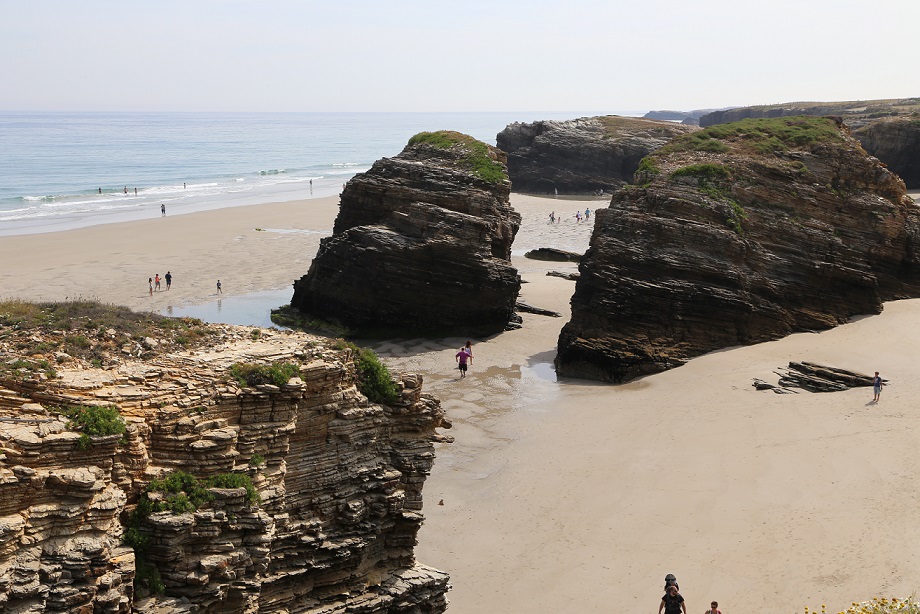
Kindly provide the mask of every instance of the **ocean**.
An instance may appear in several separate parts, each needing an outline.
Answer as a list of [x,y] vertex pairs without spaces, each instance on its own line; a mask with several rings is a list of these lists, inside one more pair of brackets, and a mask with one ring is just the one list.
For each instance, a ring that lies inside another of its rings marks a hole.
[[398,154],[411,136],[421,131],[457,130],[494,145],[497,133],[510,123],[600,115],[596,112],[542,113],[56,113],[0,112],[0,236],[53,231],[160,215],[161,205],[170,214],[335,195],[354,174],[368,170],[376,159]]

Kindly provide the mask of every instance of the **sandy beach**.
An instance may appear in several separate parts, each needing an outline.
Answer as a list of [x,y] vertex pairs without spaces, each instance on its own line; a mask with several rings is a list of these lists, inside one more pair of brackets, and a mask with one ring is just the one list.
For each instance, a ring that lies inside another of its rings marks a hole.
[[[574,282],[545,275],[548,270],[576,272],[576,264],[539,262],[522,258],[526,250],[544,246],[584,252],[592,224],[575,222],[573,214],[605,203],[512,195],[512,203],[524,218],[512,257],[524,280],[521,300],[564,314],[560,319],[523,313],[523,329],[475,340],[470,377],[459,380],[452,355],[465,339],[405,340],[372,344],[394,369],[422,372],[428,390],[443,400],[456,442],[440,445],[434,471],[425,486],[425,524],[419,536],[417,559],[452,574],[451,613],[657,611],[665,573],[676,573],[690,612],[703,612],[715,598],[723,611],[801,612],[804,606],[835,612],[874,595],[904,597],[920,590],[920,527],[915,478],[920,474],[920,418],[915,407],[920,385],[914,373],[920,352],[920,299],[887,303],[882,315],[862,317],[830,331],[794,335],[779,341],[711,353],[674,370],[619,386],[571,380],[557,382],[551,366],[559,331],[566,321]],[[0,297],[39,300],[90,298],[147,310],[214,301],[218,278],[226,296],[287,287],[307,270],[321,238],[330,232],[339,202],[336,197],[218,210],[37,235],[0,238]],[[808,360],[870,373],[877,370],[891,382],[875,405],[869,388],[836,393],[780,395],[751,388],[752,377],[775,382],[774,370],[793,360]],[[174,287],[149,295],[146,278],[171,270]],[[561,224],[547,224],[550,210],[563,217]]]

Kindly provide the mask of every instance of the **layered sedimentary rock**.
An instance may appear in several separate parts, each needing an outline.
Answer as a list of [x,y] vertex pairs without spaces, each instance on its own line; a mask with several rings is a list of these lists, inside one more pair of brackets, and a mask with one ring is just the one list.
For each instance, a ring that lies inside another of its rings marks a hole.
[[878,158],[902,178],[910,189],[920,187],[920,98],[839,102],[801,102],[736,108],[711,112],[700,118],[700,125],[705,127],[750,118],[772,118],[803,115],[822,116],[831,115],[841,117],[844,123],[853,130],[853,136],[857,138],[868,153]]
[[418,134],[397,157],[378,160],[368,172],[353,177],[344,189],[333,235],[323,240],[307,274],[295,282],[291,306],[309,315],[336,322],[358,332],[390,331],[488,334],[502,330],[512,317],[521,280],[510,262],[511,244],[520,225],[520,216],[509,204],[510,187],[503,153],[466,135],[448,132]]
[[[41,355],[43,346],[67,347],[63,331],[19,334],[7,327],[0,338],[0,574],[0,610],[7,612],[278,612],[433,613],[445,610],[448,575],[415,562],[413,548],[422,519],[422,486],[434,460],[432,441],[444,415],[437,400],[423,393],[420,375],[400,375],[398,401],[386,405],[372,403],[358,389],[352,351],[305,334],[210,326],[207,346],[157,353],[165,342],[149,337],[141,344],[115,330],[80,334],[92,347],[121,346],[120,359],[98,352],[92,363],[62,353]],[[243,487],[210,488],[211,502],[191,512],[155,511],[138,522],[132,512],[142,498],[162,495],[143,492],[152,481],[179,469],[202,479],[224,474],[247,476],[261,500],[254,501]],[[126,433],[83,438],[59,412],[70,406],[115,406],[128,424]],[[296,366],[297,375],[282,384],[241,385],[227,372],[232,364],[270,364],[278,360]],[[134,604],[134,579],[143,592],[162,582],[166,595]],[[130,525],[137,551],[123,544]]]
[[615,190],[630,181],[641,159],[676,136],[686,134],[696,128],[668,122],[615,116],[601,116],[562,121],[540,121],[532,123],[512,123],[497,135],[497,146],[508,154],[508,170],[515,192],[542,193],[585,194]]
[[854,130],[852,135],[858,139],[866,151],[875,156],[901,177],[910,189],[920,188],[920,113],[910,117],[899,117],[878,119]]
[[719,348],[774,339],[792,332],[833,327],[855,314],[878,313],[884,300],[920,295],[920,214],[900,179],[863,151],[844,126],[833,119],[802,117],[772,120],[750,120],[709,128],[672,142],[644,161],[635,186],[616,192],[608,209],[599,209],[590,247],[580,265],[580,275],[572,301],[572,319],[561,332],[556,363],[560,374],[619,382],[683,364],[689,358]]

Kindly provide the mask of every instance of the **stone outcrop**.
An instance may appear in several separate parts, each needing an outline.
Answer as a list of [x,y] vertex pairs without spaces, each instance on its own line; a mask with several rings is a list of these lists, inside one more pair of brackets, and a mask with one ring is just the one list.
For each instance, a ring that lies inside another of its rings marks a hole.
[[613,191],[630,181],[641,159],[676,136],[686,134],[696,128],[668,122],[615,116],[601,116],[562,121],[539,121],[532,123],[512,123],[497,135],[497,146],[508,154],[508,169],[515,192],[535,193],[586,194]]
[[920,113],[910,117],[899,117],[878,119],[854,130],[852,135],[860,141],[865,150],[886,164],[888,168],[900,176],[910,189],[920,188]]
[[772,118],[803,115],[820,116],[839,116],[870,155],[875,156],[903,179],[909,189],[920,188],[920,98],[840,102],[800,102],[737,108],[715,111],[700,117],[700,125],[705,127],[750,118]]
[[900,179],[864,152],[842,124],[831,119],[801,117],[772,120],[752,120],[713,127],[676,140],[643,162],[636,186],[616,192],[608,209],[599,209],[590,247],[580,265],[580,275],[572,301],[572,318],[560,334],[556,363],[559,374],[618,382],[681,365],[689,358],[715,349],[778,338],[792,332],[828,328],[844,322],[854,314],[880,313],[882,301],[920,295],[920,214]]
[[378,160],[368,172],[353,177],[344,189],[333,235],[323,240],[307,274],[295,282],[291,307],[307,314],[339,323],[357,332],[372,334],[382,331],[401,333],[487,334],[501,331],[512,317],[521,279],[510,261],[512,241],[520,225],[520,216],[509,204],[510,187],[503,153],[468,136],[447,132],[417,134],[397,157]]
[[[438,613],[446,609],[447,574],[417,563],[412,552],[422,520],[422,487],[434,460],[432,441],[444,415],[437,400],[422,392],[422,377],[411,373],[398,376],[398,401],[386,405],[369,401],[358,389],[352,350],[306,334],[214,325],[206,327],[207,345],[185,342],[187,349],[156,353],[165,343],[130,344],[118,359],[103,351],[90,362],[63,353],[42,355],[42,347],[66,347],[65,332],[21,332],[6,326],[0,336],[0,587],[0,610],[7,612],[187,612]],[[151,481],[178,469],[203,479],[227,473],[248,478],[260,498],[254,501],[243,487],[210,487],[211,502],[188,512],[159,511],[144,517],[132,513],[145,496],[156,501],[163,493],[144,493]],[[59,413],[61,407],[116,406],[127,425],[126,433],[83,437]],[[270,365],[278,360],[295,366],[297,375],[280,384],[241,385],[228,374],[233,363]],[[135,588],[145,592],[161,581],[166,595],[135,603]],[[88,323],[83,340],[102,347]],[[115,329],[98,333],[117,348]],[[136,550],[123,544],[132,530],[134,542]]]
[[663,121],[679,122],[688,125],[693,125],[698,126],[701,117],[717,110],[715,109],[700,109],[688,111],[660,110],[653,110],[646,113],[642,118]]

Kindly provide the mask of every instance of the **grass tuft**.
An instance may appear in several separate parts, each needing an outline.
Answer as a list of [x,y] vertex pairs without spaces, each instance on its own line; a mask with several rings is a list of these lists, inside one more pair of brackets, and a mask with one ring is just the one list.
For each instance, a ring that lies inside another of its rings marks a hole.
[[461,151],[461,158],[473,174],[487,183],[501,183],[509,179],[504,165],[492,158],[489,146],[484,143],[464,134],[452,131],[437,131],[435,132],[420,132],[409,139],[408,145],[427,145],[441,149],[457,149]]

